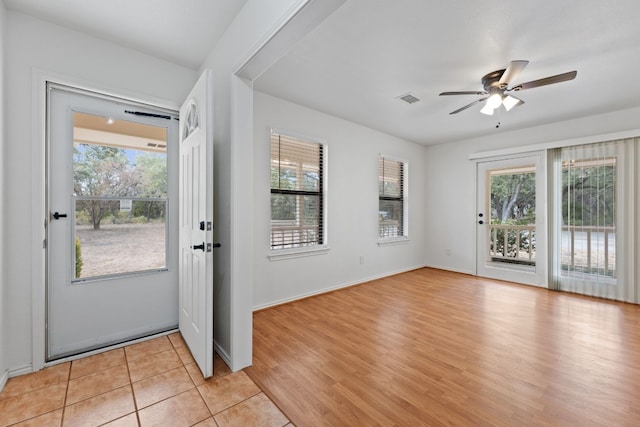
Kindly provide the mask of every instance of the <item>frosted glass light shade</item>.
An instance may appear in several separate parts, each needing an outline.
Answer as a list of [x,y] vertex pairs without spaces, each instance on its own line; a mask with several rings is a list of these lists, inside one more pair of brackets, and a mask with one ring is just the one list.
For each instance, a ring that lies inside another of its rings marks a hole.
[[507,111],[511,110],[512,108],[520,103],[520,100],[511,96],[507,95],[503,100],[502,102],[504,106]]
[[482,113],[488,115],[493,115],[494,110],[495,109],[491,107],[488,102],[487,102],[484,107],[479,111]]
[[493,94],[488,98],[486,102],[487,106],[489,106],[493,109],[495,109],[499,107],[502,103],[502,98],[500,94]]

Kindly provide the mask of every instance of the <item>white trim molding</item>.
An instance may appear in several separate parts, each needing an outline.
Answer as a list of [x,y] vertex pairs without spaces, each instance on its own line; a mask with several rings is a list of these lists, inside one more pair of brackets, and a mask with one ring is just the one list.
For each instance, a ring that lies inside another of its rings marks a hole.
[[605,141],[639,137],[640,135],[640,129],[634,129],[625,131],[574,138],[547,142],[519,147],[508,148],[472,153],[468,155],[469,160],[477,160],[495,157],[508,156],[520,154],[531,153],[555,148],[575,146]]

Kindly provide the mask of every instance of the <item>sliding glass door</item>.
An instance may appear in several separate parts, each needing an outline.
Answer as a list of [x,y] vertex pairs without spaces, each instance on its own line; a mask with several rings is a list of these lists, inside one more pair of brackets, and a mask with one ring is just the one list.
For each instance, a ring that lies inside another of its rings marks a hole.
[[633,288],[630,268],[633,261],[633,217],[634,173],[633,162],[635,149],[634,140],[620,140],[594,144],[561,148],[551,153],[554,165],[552,210],[554,217],[552,257],[553,269],[553,279],[551,286],[557,289],[589,295],[627,301]]

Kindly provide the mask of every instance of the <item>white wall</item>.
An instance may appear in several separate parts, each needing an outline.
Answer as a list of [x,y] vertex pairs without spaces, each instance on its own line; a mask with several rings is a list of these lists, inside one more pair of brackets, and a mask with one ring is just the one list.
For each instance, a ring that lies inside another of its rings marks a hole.
[[3,2],[0,2],[0,391],[6,380],[8,372],[5,356],[6,349],[4,328],[6,323],[5,319],[6,305],[4,296],[5,290],[4,248],[5,244],[4,232],[5,226],[5,206],[4,202],[5,192],[5,180],[4,175],[6,170],[6,166],[4,162],[5,141],[4,134],[4,106],[5,102],[4,89],[4,62],[6,31],[6,10]]
[[27,371],[32,365],[32,281],[39,286],[40,279],[32,274],[31,260],[42,257],[40,236],[32,236],[33,200],[34,177],[42,172],[34,170],[37,151],[34,147],[37,130],[33,127],[34,97],[32,88],[34,68],[58,75],[64,75],[117,94],[153,100],[162,100],[177,107],[188,93],[197,76],[194,71],[156,58],[38,20],[22,14],[10,11],[7,15],[5,70],[5,131],[6,139],[4,172],[7,183],[4,203],[12,208],[4,210],[7,227],[3,241],[10,250],[5,252],[5,301],[10,302],[5,308],[6,334],[4,338],[6,365],[12,371]]
[[[254,92],[254,235],[253,250],[255,281],[253,291],[253,306],[258,308],[404,271],[424,266],[425,238],[424,213],[427,198],[422,188],[426,178],[424,147],[258,92]],[[268,260],[270,229],[270,128],[278,129],[325,140],[328,147],[327,167],[328,223],[327,237],[330,248],[329,253],[294,259]],[[378,246],[378,159],[380,153],[407,161],[409,165],[408,187],[409,207],[409,242],[390,246]],[[360,264],[360,256],[364,256],[364,264]]]
[[[434,267],[475,274],[476,193],[476,163],[468,159],[470,154],[519,147],[532,147],[536,145],[579,138],[587,142],[610,139],[598,137],[602,135],[640,129],[640,107],[601,115],[544,125],[518,131],[504,132],[497,130],[494,135],[428,147],[426,151],[426,166],[427,174],[424,189],[428,200],[426,214],[426,264]],[[451,249],[451,256],[446,256],[446,249]]]
[[[250,365],[252,361],[252,295],[254,276],[252,254],[252,233],[245,226],[250,221],[253,210],[253,199],[244,193],[251,185],[251,171],[246,168],[247,160],[252,158],[253,143],[251,134],[253,117],[251,82],[243,80],[234,74],[256,53],[304,7],[308,4],[309,0],[248,0],[202,66],[214,71],[214,220],[215,224],[214,239],[223,245],[214,255],[214,333],[216,348],[234,371]],[[278,54],[284,53],[288,44],[296,40],[280,41]],[[310,24],[305,27],[305,31],[309,31],[314,27]],[[296,34],[301,37],[302,31]]]

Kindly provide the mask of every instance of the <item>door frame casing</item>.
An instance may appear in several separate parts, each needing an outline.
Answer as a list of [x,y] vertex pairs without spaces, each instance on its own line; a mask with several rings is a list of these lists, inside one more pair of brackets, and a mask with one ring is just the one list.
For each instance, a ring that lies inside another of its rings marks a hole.
[[46,276],[47,200],[46,161],[47,127],[46,123],[47,117],[47,82],[68,86],[106,96],[125,99],[130,101],[153,106],[159,108],[178,111],[179,105],[175,102],[136,93],[130,91],[103,86],[80,78],[35,68],[32,72],[32,139],[31,143],[32,155],[32,184],[31,188],[32,206],[32,246],[31,267],[32,275],[31,280],[32,302],[32,357],[31,366],[25,366],[17,371],[12,371],[12,375],[21,374],[39,370],[45,367],[59,363],[67,359],[63,359],[46,363],[46,321],[47,317],[46,298]]

